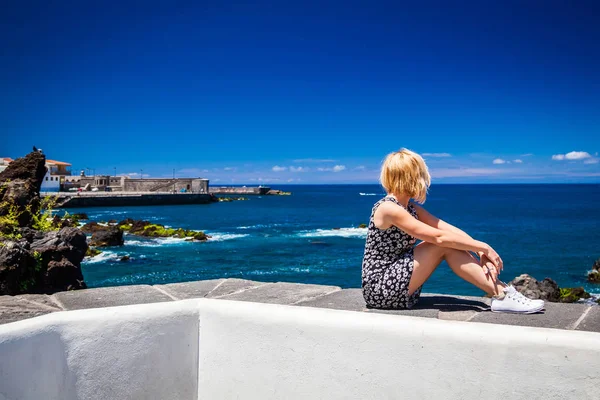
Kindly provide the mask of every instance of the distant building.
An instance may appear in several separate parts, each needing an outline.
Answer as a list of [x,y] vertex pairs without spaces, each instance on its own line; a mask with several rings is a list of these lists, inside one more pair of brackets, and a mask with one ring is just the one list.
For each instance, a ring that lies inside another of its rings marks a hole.
[[70,163],[47,159],[46,162],[47,171],[41,186],[41,192],[51,192],[60,191],[63,186],[67,180],[71,175]]
[[[102,191],[107,190],[119,192],[166,192],[209,193],[209,180],[202,178],[131,178],[127,176],[119,176],[99,175],[87,176],[83,170],[77,175],[72,175],[70,163],[47,159],[46,163],[47,171],[44,177],[41,188],[41,192],[51,192],[75,190],[82,190],[86,191],[95,190]],[[4,170],[13,160],[9,158],[0,158],[0,171]]]
[[9,163],[13,161],[13,159],[6,157],[2,157],[4,158],[0,158],[0,172],[2,172],[7,167]]

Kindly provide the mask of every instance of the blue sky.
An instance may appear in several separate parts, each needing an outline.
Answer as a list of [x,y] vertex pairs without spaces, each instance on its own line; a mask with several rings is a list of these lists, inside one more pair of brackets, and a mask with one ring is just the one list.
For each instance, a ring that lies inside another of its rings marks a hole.
[[53,2],[8,2],[0,16],[0,69],[5,79],[0,80],[0,121],[3,134],[0,156],[20,157],[34,145],[43,148],[49,158],[72,162],[74,169],[94,168],[97,173],[120,173],[168,176],[203,176],[215,183],[376,183],[380,162],[388,152],[405,147],[425,154],[435,182],[600,182],[600,44],[599,3],[590,1],[385,1],[253,2],[201,1],[89,2],[60,0]]

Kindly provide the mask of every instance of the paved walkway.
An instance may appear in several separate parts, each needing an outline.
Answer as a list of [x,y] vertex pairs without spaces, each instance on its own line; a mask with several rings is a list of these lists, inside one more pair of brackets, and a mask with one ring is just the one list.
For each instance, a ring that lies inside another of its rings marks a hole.
[[56,293],[52,295],[38,295],[0,296],[0,324],[7,323],[59,311],[181,300],[201,297],[336,309],[363,312],[372,312],[462,321],[466,321],[600,332],[600,306],[592,306],[584,304],[569,304],[547,303],[545,313],[522,315],[493,313],[489,311],[489,299],[482,297],[469,297],[433,294],[423,294],[419,305],[410,310],[381,311],[366,308],[360,289],[343,289],[333,286],[287,283],[268,283],[236,279],[217,279],[211,280],[150,286],[144,285],[109,287]]

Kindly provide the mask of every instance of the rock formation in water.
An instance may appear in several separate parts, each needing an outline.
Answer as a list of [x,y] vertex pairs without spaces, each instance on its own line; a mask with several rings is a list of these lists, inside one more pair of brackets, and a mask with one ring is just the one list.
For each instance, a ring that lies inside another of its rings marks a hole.
[[122,246],[124,243],[123,232],[124,231],[114,226],[110,226],[106,228],[108,229],[97,230],[92,234],[90,242],[90,246],[100,247],[117,246]]
[[599,259],[594,262],[594,263],[591,270],[588,273],[588,281],[594,283],[600,283],[600,259]]

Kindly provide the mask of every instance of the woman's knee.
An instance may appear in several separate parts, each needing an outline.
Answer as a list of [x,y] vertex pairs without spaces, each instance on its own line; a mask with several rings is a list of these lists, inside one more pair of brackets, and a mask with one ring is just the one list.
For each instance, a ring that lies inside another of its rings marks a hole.
[[468,251],[450,248],[446,248],[444,252],[444,259],[447,261],[452,258],[461,257],[461,261],[462,260],[464,256],[472,257]]

